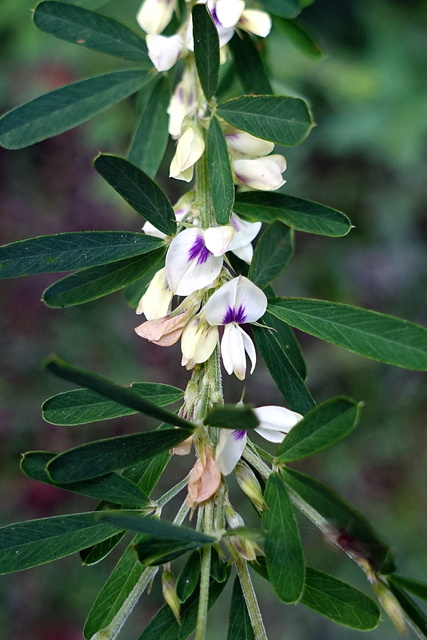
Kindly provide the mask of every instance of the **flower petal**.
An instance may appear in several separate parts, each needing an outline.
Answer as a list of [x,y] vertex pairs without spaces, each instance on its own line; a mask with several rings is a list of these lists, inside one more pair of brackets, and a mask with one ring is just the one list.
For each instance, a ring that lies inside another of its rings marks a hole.
[[204,231],[205,247],[215,256],[219,256],[224,254],[230,247],[235,234],[235,228],[231,225],[226,225],[222,226],[208,228]]
[[139,25],[147,34],[160,34],[170,21],[175,7],[175,0],[145,0],[138,11],[136,18]]
[[242,13],[239,21],[238,26],[243,29],[261,37],[264,37],[268,36],[271,30],[272,22],[269,14],[263,11],[249,9],[245,9]]
[[244,380],[246,373],[246,359],[243,335],[244,332],[239,331],[240,327],[234,323],[225,325],[223,337],[221,343],[221,355],[223,360],[224,368],[230,376],[233,372],[239,380]]
[[231,154],[238,154],[237,157],[247,156],[254,157],[266,156],[272,152],[274,148],[274,143],[262,139],[240,130],[237,129],[233,131],[225,134],[226,142]]
[[180,35],[167,36],[155,35],[147,35],[146,40],[148,50],[148,54],[153,64],[158,71],[167,71],[175,64],[180,55],[183,48],[183,41]]
[[213,294],[205,306],[205,312],[208,322],[213,325],[227,324],[231,322],[243,323],[256,321],[265,313],[267,305],[267,299],[263,291],[248,279],[243,276],[238,276],[224,285]]
[[284,157],[278,154],[272,155],[254,159],[238,159],[231,161],[237,182],[252,189],[257,190],[273,191],[281,187],[285,182],[282,178],[282,173],[286,168],[286,162]]
[[166,257],[166,275],[169,286],[173,293],[177,295],[188,295],[193,292],[208,286],[217,278],[221,270],[223,262],[222,257],[215,257],[206,249],[202,231],[196,228],[190,228],[184,230],[175,237],[169,247]]
[[234,251],[243,247],[251,243],[260,231],[262,224],[261,222],[250,222],[240,219],[234,212],[231,217],[231,223],[236,230],[236,232],[230,244],[229,250]]
[[238,431],[234,431],[226,429],[221,429],[219,441],[217,445],[215,459],[218,467],[223,475],[227,475],[232,472],[241,457],[246,445],[247,439],[246,432]]
[[284,407],[271,405],[254,409],[254,411],[260,423],[260,424],[255,430],[263,437],[269,441],[278,443],[282,441],[285,436],[303,417],[302,415]]
[[144,295],[140,299],[136,312],[138,314],[144,313],[147,319],[150,320],[160,318],[167,315],[170,311],[173,294],[168,285],[166,279],[166,272],[164,267],[162,269],[156,272]]
[[188,182],[192,179],[193,173],[193,168],[196,163],[204,153],[205,146],[202,134],[197,127],[188,126],[178,141],[175,153],[170,166],[170,177],[184,180]]
[[244,346],[245,351],[249,357],[252,366],[250,372],[252,374],[256,365],[256,352],[255,347],[252,340],[246,332],[242,328],[238,326],[238,328],[242,335]]

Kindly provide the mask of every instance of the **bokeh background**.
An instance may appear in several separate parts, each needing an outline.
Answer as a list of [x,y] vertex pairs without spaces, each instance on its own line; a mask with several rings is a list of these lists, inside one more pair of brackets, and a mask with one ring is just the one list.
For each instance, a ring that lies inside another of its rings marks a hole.
[[[355,304],[426,324],[427,320],[426,294],[427,56],[427,3],[422,0],[318,0],[301,14],[301,22],[313,35],[323,55],[304,54],[279,28],[269,37],[266,59],[276,92],[305,97],[310,103],[318,126],[300,147],[284,151],[288,161],[285,192],[321,202],[348,213],[355,227],[346,238],[333,239],[297,234],[296,255],[276,286],[280,294],[316,297]],[[144,421],[135,417],[77,428],[54,427],[41,420],[40,403],[68,386],[40,370],[40,361],[52,351],[81,366],[93,369],[123,384],[138,380],[157,381],[184,387],[189,375],[179,366],[179,348],[164,350],[141,340],[132,332],[137,320],[120,292],[95,302],[62,311],[46,309],[40,300],[42,290],[57,278],[48,275],[1,282],[0,481],[0,523],[89,510],[95,503],[26,479],[18,469],[20,453],[33,449],[60,451],[85,441],[139,429]],[[365,514],[393,546],[401,573],[422,580],[427,578],[427,475],[426,387],[423,375],[380,365],[311,338],[300,335],[309,370],[308,385],[318,402],[343,393],[366,403],[358,429],[348,439],[297,466],[329,484]],[[5,243],[47,233],[95,229],[140,229],[141,220],[97,175],[90,162],[99,151],[125,154],[136,107],[132,98],[74,130],[21,151],[0,151],[0,240]],[[116,552],[94,568],[82,567],[77,556],[0,579],[0,636],[6,640],[78,640],[88,609],[118,557]],[[124,66],[117,60],[61,42],[38,31],[31,23],[32,0],[1,0],[0,7],[0,112],[74,80]],[[273,640],[353,640],[361,634],[335,625],[299,606],[286,607],[276,601],[269,587],[256,578],[268,630]],[[325,543],[308,522],[300,518],[308,562],[370,592],[362,575],[351,562]],[[246,399],[259,405],[282,402],[262,362],[246,383]],[[158,587],[138,606],[122,637],[136,638],[161,601]],[[125,3],[107,2],[102,10],[137,28],[134,16],[139,3],[131,0]],[[227,599],[223,597],[212,614],[209,640],[226,638]],[[394,640],[398,633],[386,622],[369,635],[375,640]],[[167,181],[167,164],[159,179],[172,199],[179,197],[181,185]],[[242,385],[226,377],[227,401],[239,400]],[[183,477],[192,460],[179,460],[176,479]],[[239,494],[233,490],[233,500],[239,505]]]

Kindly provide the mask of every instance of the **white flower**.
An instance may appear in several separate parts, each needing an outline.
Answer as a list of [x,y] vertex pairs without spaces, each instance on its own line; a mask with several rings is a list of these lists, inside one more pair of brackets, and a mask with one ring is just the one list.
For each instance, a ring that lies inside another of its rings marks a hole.
[[[239,20],[243,12],[245,5],[244,0],[208,0],[206,3],[218,32],[220,48],[227,44],[234,34],[235,27]],[[185,39],[185,47],[191,51],[194,51],[193,32],[193,25],[191,15],[187,27]]]
[[264,11],[245,9],[241,15],[237,26],[243,29],[261,37],[266,37],[270,32],[272,24],[270,15]]
[[204,153],[205,145],[202,134],[198,127],[189,125],[184,131],[178,141],[175,154],[170,165],[170,177],[188,182],[192,181],[194,170],[194,165]]
[[223,262],[222,256],[214,256],[205,245],[204,230],[192,227],[184,230],[175,237],[169,247],[166,257],[166,275],[169,286],[173,293],[177,295],[186,295],[209,286],[218,276],[222,268]]
[[[274,406],[263,406],[253,410],[259,421],[259,426],[255,428],[256,432],[268,441],[278,443],[282,441],[287,433],[304,417],[300,414],[284,407]],[[220,437],[216,450],[216,463],[223,475],[227,475],[232,472],[243,453],[247,440],[247,432],[243,430],[237,430],[221,429]]]
[[140,300],[136,312],[138,315],[144,313],[147,319],[150,320],[166,316],[170,311],[173,294],[168,285],[166,278],[166,272],[165,268],[161,268],[154,276],[146,291]]
[[170,21],[175,7],[175,0],[144,0],[144,1],[139,10],[136,18],[139,25],[147,34],[160,34]]
[[233,225],[225,225],[221,226],[208,228],[204,232],[204,238],[207,249],[215,256],[223,255],[229,248],[235,235],[235,229]]
[[221,343],[221,353],[224,366],[228,374],[234,373],[238,379],[244,380],[246,372],[246,352],[252,363],[251,372],[253,372],[256,362],[256,355],[255,348],[251,339],[239,325],[245,323],[255,322],[265,313],[267,305],[267,299],[262,290],[245,277],[240,276],[228,282],[213,294],[207,303],[204,309],[207,321],[213,326],[224,325],[224,331]]
[[188,369],[192,368],[197,364],[204,362],[211,356],[218,342],[218,328],[208,324],[203,313],[194,318],[188,323],[183,332],[181,340],[182,359],[181,364]]
[[167,71],[175,64],[181,53],[183,48],[183,41],[180,35],[177,34],[172,36],[151,35],[147,35],[146,40],[148,50],[148,54],[155,68],[160,72]]
[[281,174],[286,170],[286,161],[284,157],[278,154],[258,158],[248,159],[236,159],[232,161],[232,165],[235,177],[237,183],[255,190],[273,191],[279,188],[285,184]]
[[227,145],[231,155],[235,158],[250,157],[256,157],[265,156],[272,152],[274,148],[274,143],[261,139],[241,130],[235,129],[225,134]]

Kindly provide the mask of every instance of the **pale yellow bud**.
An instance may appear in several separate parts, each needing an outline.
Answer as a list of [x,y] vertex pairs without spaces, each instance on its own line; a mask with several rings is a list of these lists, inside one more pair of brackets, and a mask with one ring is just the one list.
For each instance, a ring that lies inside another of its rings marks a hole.
[[180,623],[180,605],[181,603],[177,595],[176,590],[176,579],[174,574],[169,570],[167,570],[162,573],[162,586],[163,596],[166,602],[171,609],[178,623]]
[[246,463],[240,461],[235,468],[235,474],[239,485],[242,490],[249,498],[260,513],[267,507],[263,497],[261,485],[260,484],[254,473]]

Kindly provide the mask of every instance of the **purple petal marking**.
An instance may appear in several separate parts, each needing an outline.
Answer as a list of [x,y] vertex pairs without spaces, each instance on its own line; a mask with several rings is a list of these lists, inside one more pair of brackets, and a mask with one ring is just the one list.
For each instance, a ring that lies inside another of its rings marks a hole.
[[243,439],[246,433],[246,431],[244,430],[234,430],[233,433],[233,439],[237,441]]
[[209,9],[209,10],[211,14],[213,21],[216,26],[222,26],[222,24],[219,20],[217,16],[215,7],[211,9]]
[[197,259],[197,265],[204,264],[212,254],[206,247],[202,236],[198,235],[193,244],[189,250],[188,255],[188,261]]
[[246,315],[244,306],[240,305],[237,309],[233,307],[228,307],[224,316],[222,324],[229,324],[234,322],[238,324],[243,324],[246,319]]

